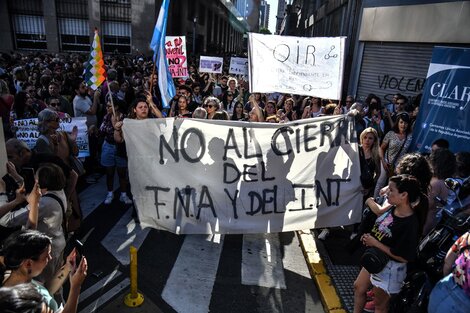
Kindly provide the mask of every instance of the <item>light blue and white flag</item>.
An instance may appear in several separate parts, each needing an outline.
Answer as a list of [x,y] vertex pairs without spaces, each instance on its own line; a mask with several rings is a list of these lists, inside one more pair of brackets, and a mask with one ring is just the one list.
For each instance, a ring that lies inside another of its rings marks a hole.
[[176,92],[172,77],[168,67],[168,63],[166,57],[165,43],[168,9],[170,0],[163,0],[159,13],[150,45],[150,47],[154,52],[153,60],[157,68],[158,84],[162,97],[162,102],[163,108],[169,108],[169,102],[171,98],[175,96]]

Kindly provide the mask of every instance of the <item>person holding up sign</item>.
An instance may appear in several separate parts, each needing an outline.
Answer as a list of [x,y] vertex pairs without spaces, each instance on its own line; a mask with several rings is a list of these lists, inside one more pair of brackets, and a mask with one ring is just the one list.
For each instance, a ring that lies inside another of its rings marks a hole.
[[[122,100],[120,100],[113,96],[114,101],[113,102],[109,99],[106,105],[107,112],[100,127],[98,132],[99,136],[104,137],[101,156],[101,165],[105,167],[106,171],[107,194],[104,203],[107,205],[111,204],[114,197],[114,185],[113,187],[115,170],[117,169],[121,194],[119,200],[127,205],[132,204],[132,200],[127,195],[127,187],[128,183],[127,178],[127,160],[126,149],[123,143],[117,143],[114,139],[114,132],[116,121],[122,120],[124,116],[121,112],[126,107],[126,103]],[[113,103],[114,103],[116,115],[113,114]]]
[[[137,98],[131,105],[130,109],[129,118],[139,120],[144,120],[148,118],[156,117],[161,119],[163,116],[161,112],[157,107],[153,100],[152,94],[148,91],[146,91],[146,99],[141,98]],[[116,143],[124,143],[124,138],[122,134],[122,129],[123,121],[116,121],[114,125],[114,139]]]

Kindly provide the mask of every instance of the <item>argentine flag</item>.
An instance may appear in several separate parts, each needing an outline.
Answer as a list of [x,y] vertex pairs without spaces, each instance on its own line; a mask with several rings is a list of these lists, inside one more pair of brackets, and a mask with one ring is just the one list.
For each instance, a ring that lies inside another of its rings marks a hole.
[[150,47],[154,52],[153,60],[157,68],[158,84],[162,97],[162,102],[163,108],[169,108],[169,102],[171,98],[175,96],[176,92],[173,80],[168,68],[168,63],[166,58],[165,41],[167,23],[168,9],[170,0],[163,0],[162,6],[161,6],[151,42]]

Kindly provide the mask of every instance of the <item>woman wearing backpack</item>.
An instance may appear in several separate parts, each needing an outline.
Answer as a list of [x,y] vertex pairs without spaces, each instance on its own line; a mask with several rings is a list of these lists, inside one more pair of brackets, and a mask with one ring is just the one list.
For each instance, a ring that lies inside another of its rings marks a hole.
[[432,291],[430,296],[428,308],[428,313],[446,312],[451,313],[461,313],[468,312],[470,305],[470,230],[460,237],[452,246],[449,250],[446,256],[443,271],[445,277],[438,282]]

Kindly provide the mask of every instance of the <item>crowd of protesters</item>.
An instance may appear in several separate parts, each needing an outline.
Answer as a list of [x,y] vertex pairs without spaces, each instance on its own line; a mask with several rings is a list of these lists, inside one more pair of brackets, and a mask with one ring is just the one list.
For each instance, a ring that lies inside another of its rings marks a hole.
[[[444,179],[450,177],[467,178],[470,174],[470,153],[462,152],[454,155],[445,140],[437,140],[430,156],[409,153],[414,124],[419,110],[420,96],[411,101],[403,95],[395,94],[391,103],[382,103],[380,98],[371,93],[362,103],[347,95],[344,102],[290,94],[270,93],[249,93],[247,77],[229,75],[226,70],[221,74],[198,73],[196,63],[188,65],[188,77],[175,79],[176,94],[170,101],[168,109],[162,106],[157,77],[152,70],[153,63],[143,56],[106,56],[107,80],[98,90],[92,90],[82,78],[87,56],[78,54],[58,55],[13,53],[0,55],[0,110],[6,141],[8,160],[8,174],[0,183],[0,217],[3,263],[4,267],[10,274],[0,291],[8,300],[16,286],[15,294],[29,294],[32,305],[43,306],[35,300],[39,291],[48,306],[55,311],[64,303],[63,312],[74,312],[80,287],[86,274],[86,258],[76,264],[74,251],[64,260],[65,239],[68,231],[62,222],[66,217],[68,207],[77,218],[81,218],[81,212],[75,189],[79,176],[83,174],[76,162],[77,149],[74,142],[78,132],[66,133],[59,131],[59,119],[71,117],[86,117],[91,155],[84,164],[89,174],[101,169],[106,173],[107,194],[103,196],[106,206],[114,201],[114,174],[118,174],[120,191],[119,200],[123,205],[133,204],[128,188],[127,157],[122,128],[124,118],[141,119],[170,117],[280,123],[323,116],[348,114],[354,118],[360,144],[359,151],[363,200],[375,214],[370,229],[359,237],[361,241],[367,247],[375,247],[389,256],[390,260],[381,272],[372,274],[363,268],[355,283],[355,312],[361,312],[364,308],[386,313],[390,297],[399,291],[406,275],[407,263],[414,260],[419,239],[437,223],[437,210],[434,196],[438,196],[445,201],[447,196]],[[23,142],[15,138],[15,120],[37,117],[40,136],[35,147],[31,149]],[[60,272],[72,272],[70,293],[67,302],[60,301],[60,287],[64,280]],[[42,197],[35,193],[38,188],[37,183],[27,187],[27,170],[32,168],[40,185]],[[13,237],[7,236],[19,227],[37,229],[42,232],[28,230],[14,233]],[[377,203],[375,197],[386,194],[388,200],[384,203]],[[469,259],[468,245],[453,254],[465,253]],[[329,229],[323,229],[318,238],[323,239],[328,235]],[[371,285],[374,299],[367,303]],[[17,255],[20,246],[29,253]],[[31,283],[36,287],[33,291],[25,284]]]

